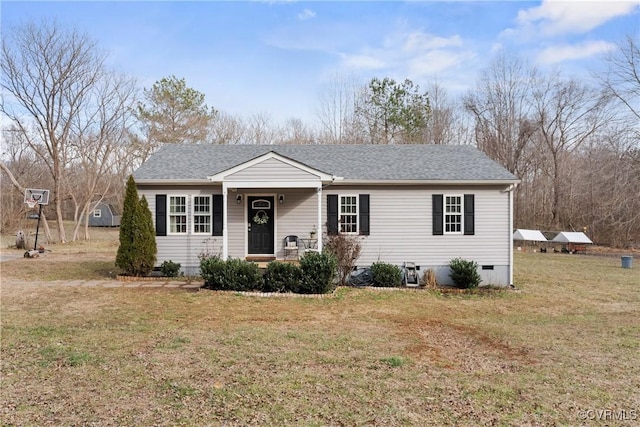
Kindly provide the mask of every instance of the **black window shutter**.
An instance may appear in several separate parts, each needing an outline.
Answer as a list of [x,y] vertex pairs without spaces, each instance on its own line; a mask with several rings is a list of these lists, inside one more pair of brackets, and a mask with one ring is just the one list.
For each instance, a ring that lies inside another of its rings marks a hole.
[[474,235],[475,230],[474,223],[474,194],[464,194],[464,235]]
[[334,235],[338,234],[338,195],[327,195],[327,235]]
[[443,235],[443,224],[444,220],[443,209],[443,194],[432,194],[432,218],[433,224],[432,235]]
[[167,196],[164,194],[156,194],[155,199],[155,208],[156,236],[167,236]]
[[359,194],[359,235],[370,235],[370,211],[369,194]]
[[223,236],[223,218],[224,214],[223,209],[223,195],[219,194],[213,194],[212,197],[212,207],[213,219],[212,236]]

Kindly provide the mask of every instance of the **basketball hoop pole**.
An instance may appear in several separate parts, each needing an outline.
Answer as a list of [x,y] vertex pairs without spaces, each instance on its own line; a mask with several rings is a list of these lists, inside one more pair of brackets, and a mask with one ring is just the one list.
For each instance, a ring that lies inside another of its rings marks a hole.
[[39,228],[40,220],[42,212],[42,204],[39,204],[39,211],[37,223],[35,239],[34,247],[34,251],[37,250],[37,245]]

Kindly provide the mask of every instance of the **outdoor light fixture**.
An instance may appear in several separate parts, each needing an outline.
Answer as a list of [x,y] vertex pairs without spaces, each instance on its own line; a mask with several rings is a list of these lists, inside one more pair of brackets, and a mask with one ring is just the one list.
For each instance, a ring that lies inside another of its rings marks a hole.
[[278,197],[279,204],[283,204],[285,199],[285,198],[284,194],[279,194]]
[[243,195],[239,194],[236,196],[236,200],[237,204],[241,204],[242,202],[242,196]]

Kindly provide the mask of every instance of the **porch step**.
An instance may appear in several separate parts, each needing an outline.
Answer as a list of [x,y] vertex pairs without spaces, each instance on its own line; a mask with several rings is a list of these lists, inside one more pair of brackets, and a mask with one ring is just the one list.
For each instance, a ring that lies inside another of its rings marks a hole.
[[[263,270],[266,269],[269,262],[276,261],[276,259],[274,258],[267,261],[268,260],[258,260],[246,258],[248,259],[246,260],[252,262],[257,265],[259,269]],[[296,260],[285,260],[279,259],[278,262],[283,262],[290,263],[298,265],[300,261]]]

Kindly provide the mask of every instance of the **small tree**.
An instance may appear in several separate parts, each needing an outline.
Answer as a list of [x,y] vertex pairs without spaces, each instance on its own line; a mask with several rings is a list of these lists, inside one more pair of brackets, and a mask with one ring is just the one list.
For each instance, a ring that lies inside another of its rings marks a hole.
[[127,184],[119,235],[119,246],[116,257],[116,266],[120,267],[126,274],[136,276],[146,275],[151,271],[156,260],[156,245],[151,213],[145,197],[139,200],[134,178],[130,175]]
[[356,236],[343,234],[339,233],[339,234],[328,236],[325,246],[326,250],[333,255],[337,263],[338,280],[340,285],[345,286],[347,285],[352,271],[354,270],[354,266],[361,253],[361,244],[359,240]]
[[449,264],[450,270],[450,277],[457,288],[466,289],[478,287],[482,279],[477,270],[478,264],[474,261],[470,261],[460,258],[456,258],[451,260]]

